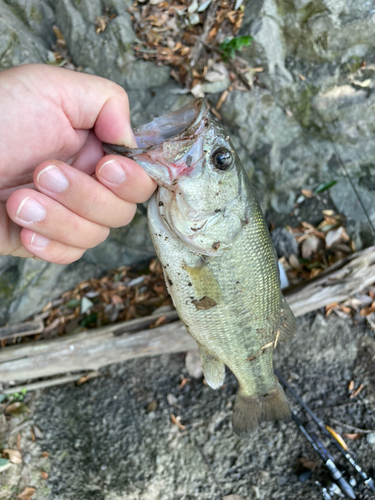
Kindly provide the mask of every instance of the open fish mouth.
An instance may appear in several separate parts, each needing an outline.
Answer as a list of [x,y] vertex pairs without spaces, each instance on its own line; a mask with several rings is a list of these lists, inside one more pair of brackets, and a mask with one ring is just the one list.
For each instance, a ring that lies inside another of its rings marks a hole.
[[103,143],[103,148],[106,153],[113,154],[118,154],[132,158],[138,161],[138,156],[143,154],[162,145],[167,141],[179,142],[188,139],[193,139],[201,129],[202,123],[208,114],[208,105],[204,99],[195,99],[195,100],[178,110],[157,118],[146,124],[138,127],[133,130],[137,144],[137,148],[130,148],[119,145],[115,145]]

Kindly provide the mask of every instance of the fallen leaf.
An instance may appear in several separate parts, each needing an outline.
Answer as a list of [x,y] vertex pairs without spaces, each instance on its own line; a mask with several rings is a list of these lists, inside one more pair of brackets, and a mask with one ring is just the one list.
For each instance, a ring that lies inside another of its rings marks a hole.
[[292,254],[291,254],[289,258],[289,263],[292,268],[298,270],[302,270],[302,268],[296,255]]
[[49,453],[47,451],[43,451],[42,453],[42,457],[44,458],[48,458],[49,457]]
[[13,449],[4,449],[3,452],[4,455],[8,455],[6,456],[8,457],[10,462],[14,464],[18,464],[22,463],[22,456],[19,450]]
[[304,81],[306,80],[306,76],[305,78],[302,74],[300,74],[298,75],[301,80]]
[[350,391],[351,393],[354,389],[355,385],[353,380],[351,380],[348,386],[349,393]]
[[327,305],[326,306],[326,316],[329,316],[336,307],[338,307],[338,302],[333,302],[335,303],[331,303]]
[[363,390],[364,386],[362,383],[350,396],[350,398],[354,398],[359,395],[362,390]]
[[172,413],[170,418],[172,423],[177,426],[180,430],[184,430],[186,427],[185,425],[181,424],[180,420],[179,422],[179,417],[177,417],[173,414]]
[[147,413],[150,413],[156,410],[157,406],[157,402],[158,401],[154,400],[148,404],[146,409]]
[[216,110],[219,110],[227,98],[228,94],[229,96],[229,91],[227,90],[225,90],[220,97],[216,106]]
[[76,383],[77,386],[83,385],[85,383],[92,377],[92,373],[87,374],[86,376],[82,376]]
[[182,377],[181,384],[180,382],[179,388],[180,390],[183,389],[184,386],[189,382],[190,382],[190,379],[188,378]]
[[14,402],[7,406],[5,410],[6,413],[16,414],[17,415],[31,411],[29,409],[24,403],[20,402]]
[[303,258],[306,259],[310,259],[313,255],[318,249],[320,241],[320,240],[317,236],[313,235],[312,235],[302,241],[301,249],[301,253]]
[[32,498],[36,491],[35,488],[27,487],[23,490],[23,492],[17,496],[17,500],[29,500]]
[[307,198],[308,198],[312,197],[313,193],[311,190],[301,189],[302,194]]
[[47,480],[48,479],[48,475],[45,471],[41,471],[41,475],[44,480]]
[[355,440],[356,440],[362,436],[362,434],[360,433],[344,433],[344,436],[348,438],[348,439]]

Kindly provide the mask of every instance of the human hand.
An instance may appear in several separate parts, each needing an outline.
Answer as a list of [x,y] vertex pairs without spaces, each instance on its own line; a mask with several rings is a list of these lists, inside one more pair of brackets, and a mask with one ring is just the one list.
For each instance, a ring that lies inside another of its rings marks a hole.
[[60,264],[68,264],[80,258],[86,249],[96,246],[107,238],[109,229],[126,225],[132,220],[136,210],[136,204],[146,201],[157,186],[137,163],[128,158],[111,155],[104,156],[101,141],[135,147],[135,140],[130,126],[128,100],[125,91],[114,83],[102,78],[44,65],[29,64],[0,72],[0,254],[27,257],[35,256],[43,260]]

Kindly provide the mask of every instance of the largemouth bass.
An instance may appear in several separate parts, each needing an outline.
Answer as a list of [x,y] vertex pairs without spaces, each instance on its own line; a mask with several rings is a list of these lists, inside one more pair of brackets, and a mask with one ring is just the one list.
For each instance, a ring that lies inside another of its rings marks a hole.
[[232,421],[234,430],[239,436],[255,429],[261,421],[288,418],[290,413],[285,395],[273,372],[273,351],[279,341],[285,340],[292,336],[295,329],[294,317],[281,292],[277,259],[263,215],[254,195],[254,190],[227,134],[221,125],[210,118],[206,102],[199,98],[183,108],[135,129],[138,148],[134,149],[111,145],[104,145],[106,152],[124,155],[134,159],[157,182],[158,187],[149,204],[148,211],[149,228],[157,254],[163,266],[166,283],[180,317],[190,335],[197,341],[205,380],[215,390],[224,383],[226,364],[239,381],[239,392],[235,402]]

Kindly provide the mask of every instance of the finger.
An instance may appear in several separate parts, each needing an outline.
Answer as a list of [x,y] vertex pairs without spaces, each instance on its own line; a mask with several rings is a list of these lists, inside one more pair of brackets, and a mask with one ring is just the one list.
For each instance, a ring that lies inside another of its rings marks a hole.
[[11,195],[7,203],[7,211],[10,218],[14,222],[19,225],[34,231],[41,235],[69,246],[73,246],[84,249],[91,248],[97,245],[105,240],[109,233],[109,228],[85,219],[74,213],[56,201],[41,193],[26,189],[20,189]]
[[84,249],[69,246],[59,242],[51,240],[31,230],[23,228],[20,233],[20,239],[25,249],[29,252],[31,256],[36,257],[45,261],[58,264],[69,264],[79,259],[85,251]]
[[126,225],[133,219],[136,209],[136,205],[120,198],[110,190],[95,179],[80,171],[64,163],[63,162],[44,162],[35,170],[34,177],[35,184],[39,190],[60,203],[74,213],[86,219],[101,225],[109,227],[120,227]]
[[135,161],[121,156],[111,155],[107,155],[100,160],[96,168],[96,175],[99,181],[109,188],[120,198],[135,203],[142,203],[149,199],[152,194],[156,189],[157,185]]
[[101,141],[116,144],[125,145],[129,147],[136,147],[136,142],[130,124],[130,118],[128,98],[124,89],[111,81],[100,77],[72,71],[66,69],[43,65],[32,65],[32,72],[29,65],[24,65],[19,67],[11,69],[19,80],[24,80],[26,85],[30,85],[29,81],[38,87],[42,79],[44,84],[43,95],[47,96],[61,108],[74,129],[93,129]]
[[102,142],[96,136],[93,131],[90,131],[87,137],[87,139],[81,150],[75,155],[67,163],[77,169],[87,174],[92,175],[95,171],[96,166],[98,162],[104,155],[102,146]]

